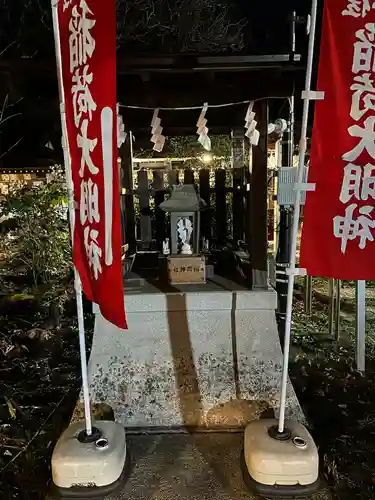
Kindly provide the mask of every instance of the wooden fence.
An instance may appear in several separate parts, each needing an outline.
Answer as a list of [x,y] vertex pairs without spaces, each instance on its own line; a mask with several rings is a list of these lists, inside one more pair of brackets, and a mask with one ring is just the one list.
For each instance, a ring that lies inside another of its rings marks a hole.
[[137,245],[138,249],[156,249],[161,250],[163,240],[170,236],[169,216],[158,207],[170,194],[173,185],[184,184],[195,184],[200,197],[205,201],[207,208],[201,212],[201,237],[208,238],[211,244],[223,245],[230,236],[234,241],[241,240],[249,243],[249,229],[250,225],[249,214],[249,188],[250,182],[248,169],[242,168],[231,170],[222,168],[216,169],[203,168],[199,170],[189,168],[181,170],[173,169],[167,171],[158,169],[142,168],[134,174],[133,186],[134,214]]

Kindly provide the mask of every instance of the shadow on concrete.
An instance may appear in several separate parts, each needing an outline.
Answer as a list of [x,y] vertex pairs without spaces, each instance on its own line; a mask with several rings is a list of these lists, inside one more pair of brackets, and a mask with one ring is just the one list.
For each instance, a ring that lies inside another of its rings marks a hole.
[[231,328],[232,363],[235,397],[226,402],[217,405],[205,412],[199,385],[199,379],[194,359],[193,347],[191,343],[187,313],[186,295],[176,288],[174,293],[166,293],[166,299],[168,310],[168,317],[170,341],[181,411],[185,428],[190,432],[200,429],[222,430],[227,429],[241,429],[250,421],[261,417],[269,418],[275,416],[267,401],[249,400],[243,399],[241,394],[236,324],[237,292],[232,292]]
[[[128,491],[134,486],[135,498],[149,498],[162,495],[169,499],[177,494],[183,498],[207,498],[208,492],[213,494],[209,497],[223,500],[228,498],[243,499],[252,498],[244,487],[240,467],[240,456],[243,444],[242,429],[245,424],[254,419],[273,416],[273,411],[266,401],[247,400],[242,398],[241,393],[236,324],[237,294],[232,292],[231,325],[231,336],[234,395],[233,399],[214,406],[205,413],[199,384],[199,380],[189,328],[186,294],[174,287],[168,286],[168,292],[164,291],[167,305],[170,345],[174,369],[174,374],[182,418],[187,434],[129,435],[129,449],[134,451],[132,473]],[[198,432],[203,431],[220,431],[218,432]]]
[[191,430],[202,425],[204,420],[204,415],[201,396],[190,336],[187,313],[186,299],[186,295],[179,292],[180,293],[166,294],[170,342],[181,413],[185,427]]
[[170,500],[178,498],[182,500],[226,500],[233,499],[254,500],[253,496],[249,494],[243,482],[240,467],[240,455],[242,443],[242,436],[238,433],[214,433],[208,433],[167,435],[129,436],[129,443],[137,455],[140,454],[141,458],[135,457],[137,464],[136,469],[128,484],[121,495],[110,500],[157,498],[161,500]]

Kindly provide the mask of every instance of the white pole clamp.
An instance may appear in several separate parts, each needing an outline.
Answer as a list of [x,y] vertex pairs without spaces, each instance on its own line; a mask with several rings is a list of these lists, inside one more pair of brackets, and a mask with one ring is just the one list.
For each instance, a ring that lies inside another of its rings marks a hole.
[[302,99],[306,100],[324,100],[325,96],[325,95],[324,91],[317,91],[309,90],[306,90],[302,91]]
[[306,276],[307,274],[307,273],[306,269],[302,268],[287,268],[286,271],[285,271],[288,276]]
[[314,183],[296,183],[294,186],[293,190],[296,191],[310,192],[314,192],[316,188],[316,184]]

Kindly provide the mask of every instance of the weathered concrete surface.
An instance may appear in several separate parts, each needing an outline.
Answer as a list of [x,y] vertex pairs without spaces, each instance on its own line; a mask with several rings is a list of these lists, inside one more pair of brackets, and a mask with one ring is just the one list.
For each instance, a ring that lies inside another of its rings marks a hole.
[[[243,433],[199,433],[192,434],[128,436],[128,445],[134,459],[134,465],[129,481],[121,493],[105,500],[144,500],[152,498],[159,500],[202,500],[206,499],[215,500],[251,500],[256,498],[249,493],[243,481],[240,466],[240,455],[243,444]],[[325,491],[321,495],[306,500],[321,500],[331,498]]]
[[[243,444],[243,433],[199,433],[195,434],[127,435],[127,442],[132,458],[132,469],[130,477],[123,489],[114,496],[107,497],[103,500],[235,500],[255,500],[254,496],[248,492],[242,478],[240,466],[240,455]],[[327,490],[322,491],[306,500],[331,500],[331,496]],[[56,500],[52,496],[47,500]]]
[[[116,420],[128,427],[167,427],[182,426],[225,427],[242,426],[257,417],[268,408],[277,410],[282,358],[275,318],[276,294],[271,290],[250,292],[223,280],[204,285],[175,288],[173,293],[164,293],[150,286],[127,292],[125,300],[129,330],[123,331],[108,323],[97,310],[93,345],[89,365],[89,372],[93,403],[105,402],[113,408]],[[292,387],[289,383],[287,416],[304,419]]]

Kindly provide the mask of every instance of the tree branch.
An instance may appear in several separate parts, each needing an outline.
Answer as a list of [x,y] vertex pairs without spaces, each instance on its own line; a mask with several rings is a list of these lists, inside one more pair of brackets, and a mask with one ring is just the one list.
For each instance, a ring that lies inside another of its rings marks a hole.
[[12,145],[8,150],[1,154],[0,155],[0,160],[7,154],[12,150],[22,141],[23,137],[22,137]]

